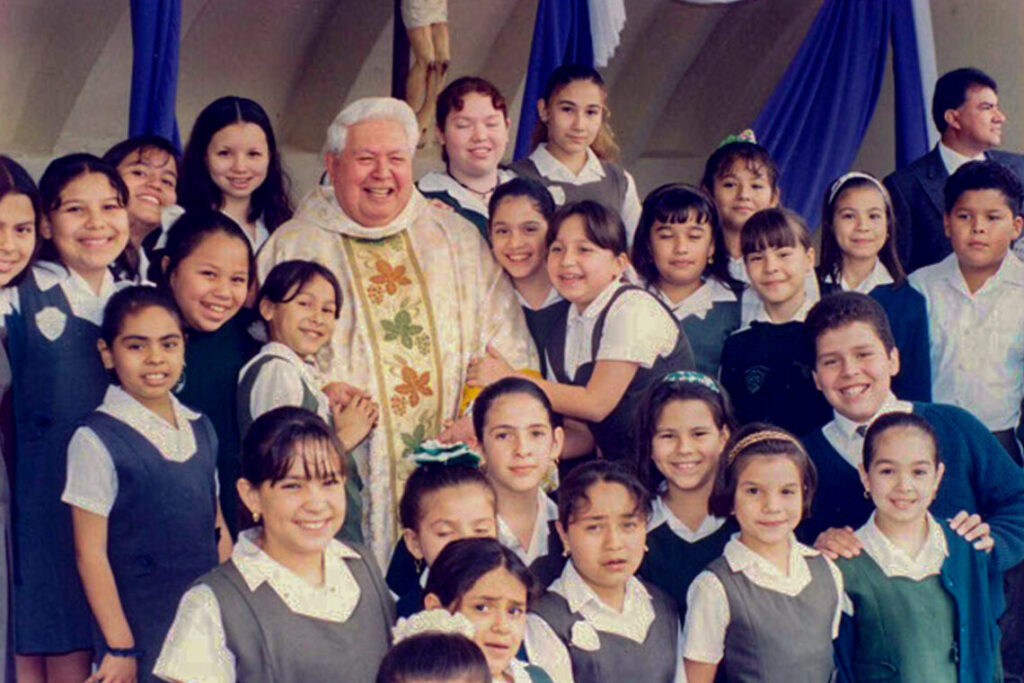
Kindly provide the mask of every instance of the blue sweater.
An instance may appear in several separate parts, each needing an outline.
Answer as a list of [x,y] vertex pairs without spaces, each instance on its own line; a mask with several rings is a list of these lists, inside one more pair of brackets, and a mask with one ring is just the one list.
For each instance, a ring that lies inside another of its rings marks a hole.
[[[995,544],[991,560],[999,571],[1005,571],[1024,559],[1024,473],[979,420],[959,407],[941,404],[913,403],[913,411],[928,421],[935,430],[939,447],[939,456],[945,467],[945,474],[930,510],[938,520],[943,521],[962,510],[979,514],[990,527]],[[818,484],[810,515],[798,528],[798,536],[804,543],[812,543],[820,532],[828,528],[848,526],[858,528],[866,522],[873,508],[871,501],[864,498],[862,485],[857,472],[835,449],[824,435],[821,428],[803,437],[803,442],[817,470]]]

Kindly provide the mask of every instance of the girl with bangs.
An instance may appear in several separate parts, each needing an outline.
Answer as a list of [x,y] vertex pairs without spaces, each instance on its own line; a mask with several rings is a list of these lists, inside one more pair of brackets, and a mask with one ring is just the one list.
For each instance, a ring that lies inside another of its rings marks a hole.
[[693,347],[697,371],[713,377],[718,377],[722,347],[727,337],[739,328],[741,320],[739,297],[744,285],[730,274],[728,253],[718,213],[713,200],[698,188],[678,183],[670,183],[655,189],[645,199],[631,254],[633,267],[648,289],[670,308]]
[[345,518],[345,469],[342,446],[326,423],[315,414],[296,407],[280,407],[255,419],[243,442],[242,477],[238,482],[239,495],[252,517],[253,526],[241,533],[229,561],[200,578],[183,598],[154,670],[157,676],[168,681],[242,681],[287,682],[336,680],[342,670],[346,681],[372,683],[388,648],[395,609],[370,551],[359,545],[334,539]]

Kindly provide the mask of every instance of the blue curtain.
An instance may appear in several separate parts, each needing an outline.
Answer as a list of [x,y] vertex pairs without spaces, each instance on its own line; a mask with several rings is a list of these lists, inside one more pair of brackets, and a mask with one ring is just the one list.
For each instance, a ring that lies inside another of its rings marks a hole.
[[578,63],[593,66],[593,50],[587,0],[539,0],[525,87],[520,116],[514,156],[517,160],[528,155],[530,151],[530,137],[537,119],[536,102],[541,97],[548,77],[560,65],[566,63]]
[[798,52],[753,125],[759,141],[770,151],[781,169],[780,183],[783,203],[803,215],[812,227],[819,225],[822,197],[830,181],[851,168],[874,111],[882,82],[890,33],[893,42],[896,100],[897,165],[903,165],[927,152],[927,121],[924,109],[911,0],[825,0]]
[[131,0],[131,12],[133,47],[133,62],[129,125],[129,135],[152,134],[164,136],[180,149],[180,141],[175,112],[181,14],[181,0]]

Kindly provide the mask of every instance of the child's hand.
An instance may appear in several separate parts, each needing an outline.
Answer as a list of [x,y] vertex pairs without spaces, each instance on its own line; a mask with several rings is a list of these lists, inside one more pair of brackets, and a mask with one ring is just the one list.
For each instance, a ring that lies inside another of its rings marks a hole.
[[137,683],[138,677],[138,660],[134,657],[122,657],[106,654],[96,672],[86,679],[85,683]]
[[473,430],[472,421],[469,416],[465,416],[455,421],[449,420],[445,420],[442,431],[437,435],[436,440],[443,444],[447,444],[459,442],[465,443],[471,448],[476,448],[478,444]]
[[494,347],[488,343],[486,350],[486,355],[472,358],[469,364],[467,374],[467,385],[472,386],[485,387],[505,377],[512,376],[516,372]]
[[332,402],[332,413],[337,436],[347,450],[352,450],[364,440],[376,424],[379,409],[377,404],[368,398],[359,396],[349,401],[344,407]]
[[815,541],[814,548],[833,560],[839,557],[852,558],[861,552],[862,544],[855,535],[853,529],[849,526],[841,528],[830,528],[820,534]]
[[368,399],[372,398],[368,392],[343,382],[333,382],[322,387],[322,391],[326,394],[332,407],[332,412],[335,405],[345,408],[351,402],[353,398],[360,397]]
[[958,514],[948,521],[950,528],[955,531],[967,541],[972,542],[975,549],[988,552],[992,550],[994,543],[989,524],[983,522],[982,518],[977,514],[971,514],[962,509]]

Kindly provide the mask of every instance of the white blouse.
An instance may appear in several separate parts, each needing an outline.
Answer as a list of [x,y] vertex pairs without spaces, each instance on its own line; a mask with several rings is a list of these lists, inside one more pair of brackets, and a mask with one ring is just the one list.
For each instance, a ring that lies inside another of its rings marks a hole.
[[239,382],[243,378],[250,367],[270,355],[276,357],[264,363],[253,383],[249,401],[250,414],[254,420],[265,413],[282,406],[301,406],[304,394],[304,388],[308,389],[317,400],[317,414],[330,425],[332,419],[328,397],[321,391],[317,368],[298,356],[290,347],[278,342],[269,342],[262,347],[259,353],[246,364],[239,372]]
[[691,544],[695,543],[711,535],[720,529],[726,522],[728,518],[716,517],[710,514],[706,515],[697,529],[692,529],[675,515],[660,496],[654,497],[652,504],[652,514],[647,527],[648,534],[662,524],[667,524],[672,532],[681,539]]
[[557,504],[546,495],[541,488],[537,490],[538,503],[537,516],[535,520],[533,533],[528,546],[524,547],[507,523],[499,515],[497,521],[497,539],[505,546],[511,550],[528,566],[536,559],[547,554],[550,533],[549,522],[557,520],[558,516]]

